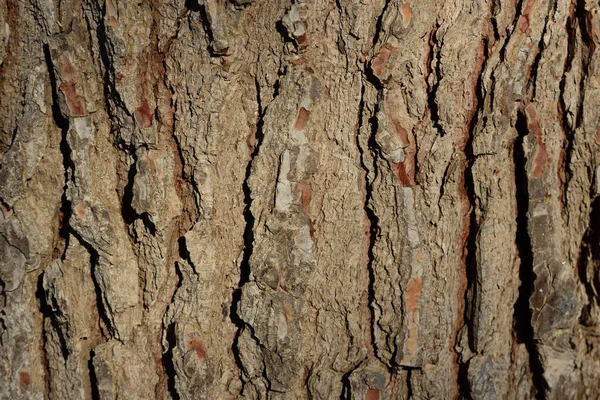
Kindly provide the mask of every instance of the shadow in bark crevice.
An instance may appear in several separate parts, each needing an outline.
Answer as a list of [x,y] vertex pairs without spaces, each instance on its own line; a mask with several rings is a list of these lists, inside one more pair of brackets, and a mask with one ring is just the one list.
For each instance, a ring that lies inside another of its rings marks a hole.
[[514,319],[518,343],[524,343],[529,355],[529,365],[536,398],[540,400],[546,398],[548,385],[544,377],[544,371],[537,345],[532,320],[533,315],[530,303],[530,299],[535,289],[534,254],[528,229],[529,201],[527,166],[527,157],[525,153],[524,140],[528,134],[527,121],[523,111],[519,109],[515,126],[518,136],[514,144],[513,157],[515,172],[515,177],[517,212],[516,246],[521,263],[519,270],[520,285],[518,298],[514,306]]

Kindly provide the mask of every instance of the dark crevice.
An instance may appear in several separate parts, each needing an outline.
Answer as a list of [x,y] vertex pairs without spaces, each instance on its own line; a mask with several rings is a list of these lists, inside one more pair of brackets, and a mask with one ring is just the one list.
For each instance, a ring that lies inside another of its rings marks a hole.
[[499,40],[500,38],[498,27],[497,15],[501,12],[501,4],[499,0],[492,0],[490,7],[490,18],[492,26],[494,39],[495,42]]
[[123,195],[121,203],[121,215],[124,221],[127,225],[131,225],[139,216],[134,209],[132,205],[134,194],[133,189],[135,176],[137,172],[137,158],[135,154],[135,149],[131,146],[127,148],[126,153],[133,157],[133,160],[129,168],[127,184],[124,188]]
[[[117,133],[117,142],[123,145],[126,141],[120,136],[120,128],[133,121],[133,117],[129,112],[116,86],[116,80],[115,71],[113,65],[113,51],[111,41],[107,35],[106,25],[104,20],[106,15],[106,3],[94,2],[89,1],[89,5],[96,23],[96,26],[91,25],[91,21],[87,20],[89,32],[95,32],[103,74],[103,85],[106,110],[110,117],[113,131]],[[122,120],[123,114],[128,121]],[[120,109],[119,113],[115,113],[115,109]]]
[[[183,283],[183,275],[178,262],[174,262],[174,266],[178,278],[176,287],[171,297],[168,308],[162,323],[161,330],[164,333],[168,348],[163,353],[161,360],[164,372],[167,377],[167,389],[170,395],[173,400],[179,400],[180,398],[176,388],[176,377],[177,373],[175,368],[173,350],[177,345],[175,327],[175,322],[172,322],[167,325],[167,318],[170,309],[174,303],[177,293],[180,289]],[[181,241],[184,237],[179,238],[179,253],[181,258],[185,260],[190,257],[184,240],[183,246]]]
[[[165,373],[167,376],[167,385],[169,394],[173,400],[179,400],[180,398],[179,394],[177,391],[175,383],[176,373],[174,362],[173,349],[177,346],[176,340],[175,327],[175,323],[171,323],[166,327],[166,331],[165,337],[168,345],[168,349],[163,355],[162,359],[162,363]],[[179,276],[181,274],[179,270],[178,272]],[[181,283],[181,276],[180,281]]]
[[468,361],[463,361],[458,364],[459,368],[458,371],[459,399],[472,399],[471,392],[471,383],[469,379],[468,373],[470,364],[470,360],[466,360]]
[[[263,130],[266,111],[266,107],[263,107],[260,84],[257,77],[255,81],[256,97],[258,117],[255,136],[256,141],[245,170],[245,176],[242,188],[244,195],[244,206],[243,214],[245,225],[243,236],[244,247],[240,264],[240,277],[238,283],[238,288],[232,293],[232,302],[230,308],[230,320],[237,328],[237,332],[232,345],[232,349],[235,361],[240,373],[246,373],[241,359],[239,345],[239,339],[244,327],[248,327],[252,332],[252,327],[248,326],[240,317],[238,312],[242,294],[242,288],[246,283],[250,282],[251,270],[250,261],[254,248],[254,230],[255,218],[252,212],[252,190],[249,183],[250,178],[254,161],[258,155],[264,138],[264,134]],[[275,83],[276,93],[278,92],[280,75]],[[243,393],[245,383],[242,381],[241,393]]]
[[410,400],[414,398],[414,396],[412,384],[411,380],[412,378],[412,368],[408,368],[407,371],[406,383],[407,387],[407,400]]
[[155,237],[156,231],[156,227],[149,213],[145,212],[138,214],[133,207],[133,201],[134,193],[133,189],[134,185],[135,177],[137,173],[137,156],[133,146],[122,147],[122,150],[133,158],[128,173],[128,180],[123,192],[123,196],[121,202],[121,214],[124,222],[128,225],[133,224],[136,220],[141,219],[148,233]]
[[[587,304],[584,305],[580,318],[580,323],[585,326],[592,326],[597,323],[596,316],[592,315],[594,306],[599,304],[598,292],[600,294],[600,197],[598,197],[592,202],[588,226],[581,243],[580,248],[577,265],[579,278],[585,289],[587,297]],[[589,271],[590,263],[593,263],[592,271]],[[588,272],[592,272],[595,276],[589,277]]]
[[7,330],[7,327],[5,321],[6,313],[3,308],[6,307],[7,302],[5,289],[6,285],[4,281],[0,277],[0,346],[4,346],[5,344],[3,340],[4,334]]
[[75,237],[78,241],[88,252],[90,256],[91,277],[94,285],[96,297],[96,301],[98,312],[103,325],[102,333],[104,337],[111,337],[120,340],[117,332],[111,317],[112,311],[109,304],[105,300],[101,287],[98,281],[98,277],[97,268],[99,264],[100,256],[97,250],[89,243],[75,230],[71,229],[70,233]]
[[512,22],[510,32],[508,28],[506,30],[506,38],[499,52],[500,60],[503,63],[506,59],[506,49],[514,32],[517,28],[519,20],[522,14],[524,0],[519,0],[515,6],[515,15]]
[[[436,97],[442,77],[441,68],[441,45],[437,36],[440,25],[438,22],[431,32],[429,42],[429,58],[427,86],[427,98],[428,108],[430,111],[430,116],[433,126],[442,138],[445,134],[444,129],[440,123],[439,109]],[[435,75],[433,84],[430,83],[431,72]]]
[[574,145],[574,132],[572,124],[569,121],[569,111],[565,99],[565,95],[567,74],[571,71],[575,53],[575,48],[577,33],[577,21],[574,13],[576,9],[573,7],[571,14],[567,19],[566,25],[568,40],[567,54],[565,61],[562,77],[559,86],[559,103],[558,108],[561,115],[561,124],[563,133],[565,137],[563,146],[564,156],[564,180],[562,201],[564,206],[567,204],[568,188],[573,173],[571,165],[572,163],[572,156]]
[[[476,211],[477,209],[477,196],[475,192],[475,183],[472,168],[474,162],[472,140],[473,142],[473,134],[471,134],[468,141],[465,149],[465,153],[468,163],[464,173],[464,184],[467,197],[470,203],[470,207],[466,241],[464,249],[464,253],[466,280],[466,289],[464,293],[464,308],[463,325],[467,327],[468,344],[471,351],[476,351],[477,347],[477,339],[475,335],[477,306],[478,300],[478,274],[477,243],[479,232],[479,228]],[[470,385],[468,379],[468,370],[469,364],[467,360],[462,360],[462,355],[459,355],[459,368],[458,381],[460,394],[462,398],[471,398]]]
[[[69,349],[68,342],[69,331],[68,322],[59,305],[55,296],[50,293],[49,297],[43,287],[43,281],[44,273],[41,273],[38,278],[37,285],[36,296],[39,302],[39,309],[43,317],[49,321],[57,336],[62,357],[65,364],[71,353]],[[43,335],[47,338],[47,334],[45,327],[43,329]]]
[[212,43],[214,43],[214,35],[212,26],[205,5],[197,0],[186,0],[186,8],[191,11],[198,13],[199,16],[202,23],[203,29],[205,33],[209,43],[208,51],[212,56],[219,55],[212,46]]
[[[296,51],[297,51],[299,47],[297,42],[293,36],[289,33],[281,20],[276,22],[275,27],[276,31],[278,32],[282,39],[284,43],[289,43],[293,45]],[[285,48],[284,46],[284,50],[285,52]]]
[[[479,228],[476,211],[477,207],[477,196],[475,190],[475,182],[473,174],[473,166],[478,156],[474,154],[473,145],[476,128],[485,105],[483,79],[489,57],[489,44],[487,38],[483,38],[483,61],[474,90],[476,97],[475,111],[469,123],[468,136],[464,150],[465,159],[467,164],[464,171],[464,189],[470,205],[468,219],[467,234],[463,256],[465,267],[466,285],[464,295],[463,327],[467,329],[468,346],[471,352],[475,352],[477,348],[475,333],[478,296],[478,274],[477,243],[479,232]],[[458,354],[458,386],[460,398],[471,399],[471,385],[468,378],[469,360],[464,360],[462,354]],[[458,339],[459,329],[455,342]]]
[[[360,140],[360,132],[364,124],[363,115],[365,111],[365,86],[363,85],[361,93],[361,97],[359,105],[358,126],[358,130],[356,138],[357,145],[360,155],[361,166],[365,172],[365,195],[364,210],[369,222],[369,240],[367,269],[369,277],[368,292],[368,303],[371,316],[370,332],[372,345],[375,356],[385,363],[380,357],[375,339],[375,327],[376,323],[375,310],[376,303],[375,294],[374,249],[378,237],[380,233],[379,220],[372,207],[373,188],[373,184],[379,173],[376,160],[378,153],[375,137],[378,127],[377,113],[379,110],[379,98],[368,121],[371,130],[367,143],[368,149],[363,149]],[[372,159],[367,158],[367,151],[371,154]],[[383,92],[379,90],[380,98]]]
[[[70,175],[74,170],[74,166],[71,155],[71,150],[67,138],[69,127],[69,120],[65,118],[60,109],[58,97],[58,86],[50,51],[48,44],[44,44],[43,49],[51,87],[52,104],[51,109],[54,122],[61,131],[61,139],[59,147],[61,152],[64,172],[64,179],[63,192],[61,198],[61,205],[59,213],[59,220],[58,235],[64,244],[60,257],[63,261],[66,255],[66,251],[69,245],[69,224],[72,213],[71,201],[68,199],[67,192]],[[55,258],[58,258],[59,248],[55,250]]]
[[352,370],[343,375],[341,380],[342,384],[342,391],[340,395],[340,400],[348,400],[352,399],[351,392],[351,385],[349,379],[350,374],[354,371]]
[[[186,261],[196,274],[199,272],[192,260],[191,255],[187,246],[187,241],[185,236],[181,236],[178,240],[178,248],[179,256],[182,260]],[[178,269],[177,272],[181,282],[183,277]]]
[[579,90],[578,109],[576,119],[576,124],[575,128],[579,128],[583,122],[583,113],[585,94],[585,85],[590,72],[590,63],[592,56],[595,51],[595,43],[590,33],[589,23],[588,18],[590,17],[589,13],[585,8],[586,0],[577,0],[575,11],[575,16],[578,23],[585,52],[582,49],[582,75],[579,83],[580,87]]
[[[363,72],[364,81],[362,86],[358,112],[358,121],[356,139],[356,143],[360,156],[361,166],[365,172],[365,189],[364,210],[369,222],[369,237],[367,269],[369,278],[367,289],[368,303],[371,321],[369,327],[372,347],[375,356],[385,365],[390,366],[381,358],[375,338],[376,317],[375,308],[377,304],[375,296],[375,278],[374,264],[375,260],[374,249],[381,231],[378,218],[372,205],[373,199],[374,183],[377,179],[379,174],[377,161],[381,156],[376,140],[376,135],[379,128],[378,114],[384,93],[383,83],[375,75],[371,67],[373,60],[371,60]],[[384,30],[383,19],[391,1],[387,0],[378,18],[372,44],[372,51],[376,47]],[[377,91],[377,100],[370,114],[368,121],[363,120],[369,105],[365,102],[366,88],[366,83],[371,84]],[[361,131],[365,125],[365,121],[370,129],[369,136],[366,141],[366,149],[361,142]],[[349,385],[347,398],[351,398]]]
[[546,398],[548,387],[543,375],[544,372],[539,353],[537,348],[534,329],[532,323],[532,311],[530,305],[530,299],[535,289],[534,285],[536,277],[533,264],[534,260],[531,240],[528,229],[529,197],[526,154],[524,140],[528,133],[527,122],[523,111],[519,110],[517,114],[516,128],[518,136],[514,143],[513,158],[515,169],[515,177],[517,212],[516,246],[521,263],[519,271],[520,285],[518,298],[514,306],[514,320],[518,343],[524,343],[529,354],[529,365],[535,392],[535,396],[538,400]]
[[376,27],[375,32],[372,43],[372,48],[375,49],[375,47],[379,42],[381,34],[384,31],[383,26],[383,19],[385,15],[391,0],[386,0],[386,1],[378,18],[376,23]]
[[544,42],[544,38],[546,34],[549,20],[550,16],[550,6],[549,4],[547,13],[545,19],[544,25],[539,41],[538,40],[537,52],[531,67],[530,74],[527,84],[532,86],[532,92],[531,99],[535,100],[537,91],[537,78],[539,66],[541,60],[542,54],[545,48]]
[[89,359],[87,364],[90,381],[91,395],[92,400],[99,400],[101,399],[99,391],[99,385],[98,380],[93,362],[95,354],[94,350],[91,349]]

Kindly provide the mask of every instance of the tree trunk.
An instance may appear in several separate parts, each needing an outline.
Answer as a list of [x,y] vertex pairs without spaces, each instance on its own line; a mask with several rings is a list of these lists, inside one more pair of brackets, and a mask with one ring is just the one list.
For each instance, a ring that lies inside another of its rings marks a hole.
[[589,0],[317,0],[148,0],[0,0],[0,363],[0,399],[397,399],[420,398],[596,398],[600,396],[600,55],[600,3]]

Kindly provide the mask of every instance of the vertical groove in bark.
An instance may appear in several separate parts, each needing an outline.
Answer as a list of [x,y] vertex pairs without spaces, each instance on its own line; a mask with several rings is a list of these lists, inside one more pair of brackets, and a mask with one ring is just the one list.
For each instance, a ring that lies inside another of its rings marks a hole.
[[581,126],[583,122],[583,103],[585,95],[587,79],[590,71],[590,60],[595,51],[595,43],[590,34],[588,26],[588,12],[586,9],[586,0],[576,0],[575,14],[578,24],[581,37],[581,43],[583,47],[581,52],[582,60],[582,75],[580,79],[580,83],[578,105],[575,130]]
[[55,72],[49,47],[46,43],[43,48],[46,65],[48,71],[51,91],[52,102],[51,109],[54,122],[61,132],[60,148],[62,155],[62,162],[64,170],[64,183],[62,191],[61,204],[59,215],[58,238],[64,243],[57,243],[56,246],[62,246],[62,252],[59,247],[55,247],[53,257],[64,260],[69,246],[69,229],[70,231],[69,221],[72,213],[71,202],[67,196],[67,189],[69,180],[73,170],[73,162],[71,158],[71,150],[67,140],[67,133],[69,129],[69,119],[64,117],[60,109],[58,101],[58,92]]
[[[44,300],[45,294],[42,286],[43,272],[38,277],[38,286],[35,294],[39,304],[39,311],[42,315],[41,328],[41,337],[40,350],[44,377],[43,375],[45,393],[50,393],[50,382],[51,380],[49,360],[46,347],[48,341],[45,320],[50,316]],[[0,317],[0,327],[5,331],[6,327]],[[0,344],[3,344],[1,340],[2,335],[0,335]],[[3,314],[0,311],[0,316]]]
[[[477,352],[477,347],[474,330],[476,323],[476,318],[478,295],[478,273],[477,244],[479,229],[477,214],[478,205],[473,174],[473,166],[478,155],[474,154],[473,145],[478,124],[485,105],[485,89],[483,85],[483,78],[489,59],[489,40],[485,35],[482,39],[483,51],[481,66],[475,85],[474,92],[476,100],[468,127],[468,135],[464,144],[465,167],[463,174],[464,188],[469,205],[466,239],[464,245],[463,254],[466,282],[464,290],[463,299],[462,327],[467,329],[469,352]],[[469,379],[469,360],[463,360],[464,354],[458,354],[458,379],[459,395],[467,399],[471,399],[471,385]],[[455,342],[456,344],[460,330],[457,330]]]
[[537,45],[537,52],[531,67],[530,69],[529,78],[527,82],[529,88],[530,84],[531,86],[532,95],[530,95],[530,99],[534,100],[536,99],[537,81],[538,70],[541,58],[545,48],[544,42],[550,17],[551,11],[551,4],[549,3],[541,35]]
[[[168,348],[163,354],[162,363],[165,373],[167,376],[167,383],[168,393],[173,400],[179,400],[180,398],[175,385],[176,372],[173,360],[173,348],[175,348],[177,344],[175,333],[175,323],[172,323],[165,327],[163,326],[163,331]],[[177,274],[180,274],[179,270]]]
[[[368,140],[368,148],[364,150],[360,144],[359,137],[364,122],[363,120],[366,106],[364,97],[365,95],[365,84],[368,82],[363,82],[363,86],[361,90],[361,98],[359,108],[359,116],[356,143],[360,154],[360,159],[361,165],[365,172],[365,192],[364,209],[369,222],[369,239],[367,268],[369,277],[368,288],[368,301],[371,319],[370,328],[371,345],[375,356],[385,363],[381,358],[378,352],[377,344],[375,338],[375,313],[374,308],[376,305],[375,293],[374,257],[373,250],[380,231],[378,222],[378,218],[371,205],[373,189],[373,184],[378,174],[374,138],[377,128],[377,119],[376,115],[378,106],[376,105],[368,122],[370,125],[370,136]],[[368,167],[366,153],[370,153],[369,159],[372,159],[372,164]]]
[[513,153],[515,169],[515,180],[517,211],[517,220],[516,243],[521,263],[519,273],[521,284],[519,288],[519,296],[514,307],[514,316],[518,340],[526,345],[529,356],[529,364],[533,382],[535,395],[538,400],[546,398],[547,384],[544,378],[544,372],[536,342],[535,334],[532,323],[532,313],[530,302],[534,289],[535,276],[533,262],[533,251],[528,230],[529,208],[529,198],[527,168],[527,159],[524,148],[524,141],[528,134],[526,118],[523,112],[519,110],[515,127],[518,134],[514,144]]
[[[243,330],[246,326],[251,330],[253,329],[243,321],[239,314],[238,308],[240,307],[243,286],[250,281],[251,271],[250,262],[254,247],[254,232],[255,218],[251,210],[252,204],[252,192],[249,184],[249,180],[251,176],[253,163],[255,159],[259,154],[261,145],[264,138],[263,126],[267,107],[263,105],[263,100],[261,97],[261,89],[259,81],[255,78],[255,84],[257,111],[258,119],[256,125],[255,139],[256,141],[249,160],[246,166],[245,175],[242,188],[244,195],[244,209],[243,214],[245,225],[243,236],[243,250],[242,259],[240,263],[240,276],[237,287],[232,294],[232,301],[229,314],[231,322],[238,328],[232,346],[232,350],[236,364],[241,376],[246,371],[240,355],[239,340]],[[244,393],[245,380],[242,378],[242,386],[240,390],[240,394]],[[275,89],[278,90],[279,78],[275,84]],[[276,90],[273,97],[278,95]]]
[[98,380],[93,362],[95,354],[94,350],[91,350],[89,354],[89,360],[87,364],[90,381],[91,389],[91,396],[92,400],[100,400],[101,398],[100,396]]
[[588,227],[585,233],[580,246],[577,263],[577,270],[580,281],[584,286],[587,299],[587,303],[585,303],[580,316],[580,323],[585,326],[592,327],[598,323],[594,315],[594,309],[600,304],[600,275],[597,268],[600,264],[600,197],[596,197],[591,204],[591,209]]
[[570,111],[566,103],[565,94],[567,80],[567,76],[571,71],[575,54],[575,50],[577,35],[577,27],[578,19],[576,15],[576,5],[572,2],[570,8],[570,12],[566,22],[566,26],[568,41],[567,54],[559,87],[560,89],[559,95],[558,110],[560,116],[562,131],[564,135],[561,158],[561,164],[562,168],[559,172],[562,186],[562,196],[563,214],[566,210],[568,186],[573,174],[571,166],[574,142],[574,137],[577,121],[569,120]]
[[[440,136],[440,137],[444,137],[445,133],[444,129],[440,123],[439,109],[436,97],[442,76],[441,69],[441,44],[437,35],[440,25],[437,21],[435,27],[433,27],[429,37],[429,51],[430,57],[429,59],[427,79],[428,94],[427,99],[428,105],[428,109],[430,112],[430,117],[433,126]],[[431,77],[433,72],[433,80]],[[434,83],[430,82],[431,79]]]

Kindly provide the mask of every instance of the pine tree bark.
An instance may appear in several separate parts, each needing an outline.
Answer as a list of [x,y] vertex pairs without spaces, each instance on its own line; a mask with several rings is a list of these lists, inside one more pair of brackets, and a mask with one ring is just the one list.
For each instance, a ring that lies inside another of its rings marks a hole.
[[148,0],[0,0],[0,398],[5,399],[397,399],[596,398],[600,396],[600,61],[596,46],[600,39],[600,3],[589,0],[317,0]]

